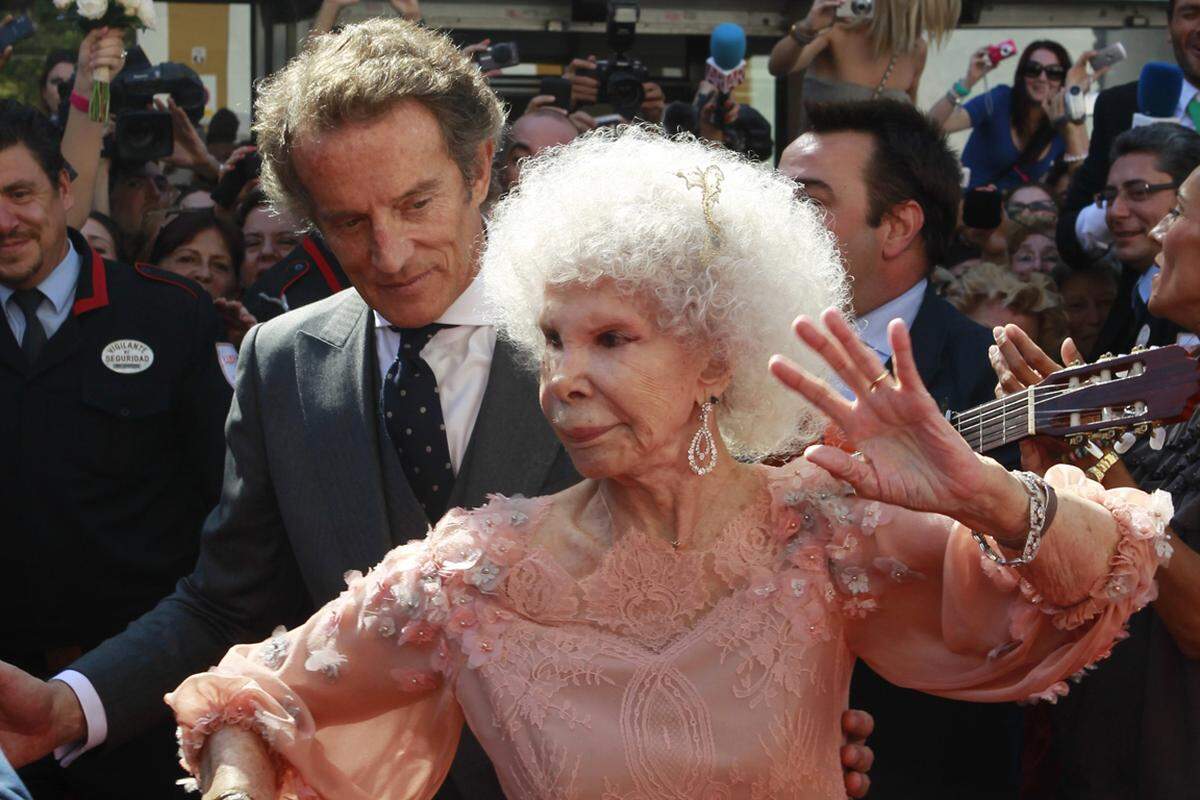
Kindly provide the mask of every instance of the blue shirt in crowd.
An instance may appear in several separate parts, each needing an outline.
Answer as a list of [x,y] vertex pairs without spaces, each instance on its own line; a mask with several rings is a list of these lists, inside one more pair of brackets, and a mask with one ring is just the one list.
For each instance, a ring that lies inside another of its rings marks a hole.
[[1002,190],[1040,180],[1050,168],[1055,160],[1065,152],[1065,141],[1056,133],[1046,157],[1034,164],[1013,168],[1021,152],[1013,141],[1011,115],[1011,86],[1000,85],[968,102],[963,107],[970,117],[972,131],[962,155],[962,164],[970,170],[968,189],[992,183]]

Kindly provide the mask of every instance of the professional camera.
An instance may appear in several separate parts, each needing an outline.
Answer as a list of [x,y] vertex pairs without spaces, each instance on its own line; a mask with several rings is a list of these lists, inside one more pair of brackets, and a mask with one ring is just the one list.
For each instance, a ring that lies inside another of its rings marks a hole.
[[643,84],[649,80],[649,72],[642,63],[628,54],[634,43],[637,23],[641,15],[638,0],[610,0],[608,8],[607,30],[608,42],[614,53],[611,57],[597,61],[594,70],[580,70],[580,74],[593,77],[599,82],[597,104],[611,104],[619,115],[631,120],[638,112],[645,98]]
[[114,78],[111,85],[111,108],[116,117],[115,139],[118,159],[131,162],[145,162],[169,156],[174,148],[172,120],[169,112],[154,110],[153,103],[155,96],[169,95],[195,125],[202,117],[207,95],[206,89],[198,76],[190,67],[172,61],[150,66],[143,53],[141,66],[127,67]]

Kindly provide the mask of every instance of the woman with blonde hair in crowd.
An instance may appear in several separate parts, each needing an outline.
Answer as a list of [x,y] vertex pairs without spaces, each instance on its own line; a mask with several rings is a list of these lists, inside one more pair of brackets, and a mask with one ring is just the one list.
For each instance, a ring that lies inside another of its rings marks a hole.
[[1048,275],[1038,272],[1019,275],[1001,265],[984,262],[971,267],[946,288],[946,299],[960,311],[978,323],[991,329],[1009,324],[1016,324],[1044,349],[1056,353],[1067,334],[1067,321],[1061,299],[1052,280]]
[[[939,43],[955,28],[961,12],[961,0],[874,0],[871,15],[846,18],[837,16],[839,6],[850,4],[853,0],[815,0],[807,16],[791,26],[789,33],[774,46],[768,66],[772,75],[779,76],[804,71],[803,103],[846,101],[885,98],[916,101],[919,83],[925,66],[929,40]],[[807,126],[802,122],[797,132],[802,132]]]

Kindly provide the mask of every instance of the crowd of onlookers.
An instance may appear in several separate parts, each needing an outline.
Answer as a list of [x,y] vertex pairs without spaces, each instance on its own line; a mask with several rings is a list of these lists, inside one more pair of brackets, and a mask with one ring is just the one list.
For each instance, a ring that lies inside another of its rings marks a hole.
[[[988,47],[973,53],[962,77],[924,74],[928,48],[950,33],[958,18],[958,0],[876,0],[871,24],[837,16],[843,0],[817,0],[772,50],[769,67],[776,76],[802,71],[805,108],[798,130],[773,132],[780,143],[778,169],[796,182],[798,194],[822,206],[854,283],[852,303],[865,342],[887,363],[892,355],[884,330],[889,318],[902,318],[910,330],[922,378],[945,411],[961,411],[990,399],[997,386],[988,354],[1006,341],[1003,328],[1014,323],[1050,358],[1089,360],[1142,345],[1197,342],[1195,326],[1180,324],[1165,300],[1149,300],[1163,261],[1163,240],[1181,213],[1180,189],[1200,163],[1200,0],[1171,0],[1169,31],[1183,76],[1175,118],[1134,121],[1135,93],[1127,86],[1108,88],[1096,99],[1090,134],[1076,97],[1092,93],[1107,67],[1093,67],[1094,51],[1072,57],[1060,43],[1044,39],[998,54]],[[160,159],[122,160],[103,126],[86,124],[74,77],[102,64],[119,68],[127,56],[118,33],[93,32],[76,52],[56,51],[47,56],[38,87],[40,110],[62,133],[61,153],[75,177],[75,203],[65,219],[93,252],[114,263],[157,267],[142,277],[178,276],[183,290],[206,292],[217,312],[218,350],[231,385],[237,348],[254,325],[352,285],[320,232],[268,202],[253,136],[227,108],[200,124],[172,101],[160,107],[171,116],[174,150]],[[666,123],[668,104],[660,85],[646,81],[637,107],[613,119],[598,118],[592,59],[576,59],[564,67],[568,97],[535,96],[507,124],[493,160],[489,203],[518,186],[525,160],[607,123]],[[762,138],[763,117],[701,84],[693,101],[699,137],[725,143],[731,125]],[[955,783],[967,797],[1011,797],[1011,762],[981,783]],[[889,740],[875,777],[902,787],[889,766],[921,756]],[[167,407],[115,399],[99,399],[119,417],[151,416]],[[311,36],[335,27],[340,11],[357,0],[324,0]],[[921,81],[946,80],[947,90],[929,110],[913,108]],[[890,698],[852,694],[851,701],[887,720]],[[972,97],[976,85],[1007,63],[1015,67],[1013,78]],[[970,138],[957,161],[945,146],[946,134],[970,129]],[[1012,717],[996,718],[990,729],[1003,734],[990,747],[1011,745]],[[48,678],[78,653],[59,663],[49,660],[29,672]],[[420,17],[417,2],[392,1],[403,16]],[[898,711],[894,714],[942,714],[933,709]],[[485,48],[487,42],[464,47],[468,56]],[[228,386],[211,395],[228,404]],[[855,687],[870,685],[870,678],[856,674]],[[968,325],[949,306],[984,327]],[[196,525],[210,506],[196,507]]]

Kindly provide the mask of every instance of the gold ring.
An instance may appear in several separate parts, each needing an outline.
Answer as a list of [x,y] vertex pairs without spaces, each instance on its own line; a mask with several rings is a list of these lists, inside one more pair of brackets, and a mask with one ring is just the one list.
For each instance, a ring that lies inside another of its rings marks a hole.
[[891,373],[885,369],[882,373],[871,382],[868,389],[873,392],[879,384],[891,377]]

